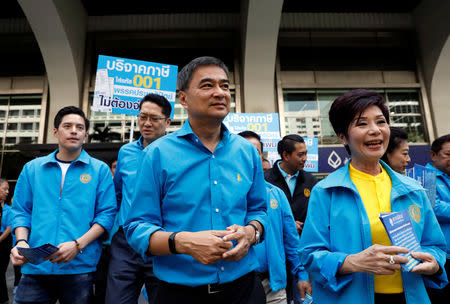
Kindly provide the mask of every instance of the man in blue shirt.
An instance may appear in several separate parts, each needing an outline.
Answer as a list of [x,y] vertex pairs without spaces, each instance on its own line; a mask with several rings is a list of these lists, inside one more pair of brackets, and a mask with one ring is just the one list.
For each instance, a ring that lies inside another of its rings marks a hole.
[[254,272],[257,265],[257,259],[252,245],[258,243],[264,232],[266,217],[266,194],[260,157],[250,143],[241,137],[230,133],[222,123],[230,108],[229,71],[222,61],[211,57],[201,57],[193,60],[182,69],[178,76],[179,100],[188,113],[188,119],[181,129],[158,140],[145,149],[141,165],[138,172],[132,204],[124,229],[130,245],[146,259],[153,255],[154,271],[160,281],[156,303],[265,303],[264,291]]
[[[91,295],[93,274],[101,253],[101,240],[98,238],[111,229],[116,211],[115,193],[111,174],[106,164],[90,156],[81,148],[88,135],[89,122],[81,109],[71,106],[62,108],[55,116],[53,135],[58,139],[58,149],[49,155],[32,160],[25,165],[20,175],[15,188],[13,207],[13,229],[17,240],[11,252],[11,258],[14,265],[22,265],[22,275],[15,297],[15,303],[52,303],[58,300],[62,303],[89,303]],[[31,264],[18,252],[18,247],[37,247],[49,243],[56,245],[59,249],[40,264]]]
[[[433,163],[428,163],[426,167],[436,171],[436,200],[433,208],[437,219],[445,236],[447,244],[447,252],[445,268],[448,277],[450,270],[450,176],[450,134],[447,134],[436,139],[432,144],[430,154]],[[440,290],[434,289],[427,289],[432,303],[448,303],[450,296],[450,284]]]
[[[268,194],[267,208],[267,212],[270,223],[267,227],[265,241],[255,247],[258,259],[260,265],[257,270],[262,282],[266,295],[266,302],[273,304],[283,304],[287,303],[287,298],[286,291],[287,281],[286,268],[288,268],[295,280],[302,302],[305,298],[305,293],[311,294],[312,290],[307,273],[301,265],[299,253],[299,242],[300,242],[292,212],[286,197],[282,190],[266,181],[266,186]],[[259,135],[251,131],[243,131],[238,134],[251,142],[257,150],[262,160],[263,146]]]
[[119,229],[115,234],[111,242],[111,258],[109,266],[107,289],[106,303],[137,303],[143,284],[145,284],[150,303],[154,303],[158,282],[153,273],[152,260],[145,262],[140,255],[131,248],[126,239],[123,231],[123,227],[128,214],[135,185],[136,172],[140,166],[140,159],[142,151],[155,140],[165,135],[166,128],[170,125],[171,105],[165,97],[154,94],[149,94],[142,99],[139,112],[138,123],[141,136],[139,140],[126,144],[120,149],[115,172],[114,181],[119,208],[117,221]]

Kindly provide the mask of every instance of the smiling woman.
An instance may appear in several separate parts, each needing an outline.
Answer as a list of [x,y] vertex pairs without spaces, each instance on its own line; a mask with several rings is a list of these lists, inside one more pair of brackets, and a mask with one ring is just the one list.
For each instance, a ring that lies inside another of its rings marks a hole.
[[[445,262],[445,241],[424,191],[416,182],[397,173],[380,160],[387,148],[390,134],[388,109],[382,96],[375,92],[360,89],[345,93],[336,99],[330,107],[329,118],[335,132],[352,157],[345,167],[339,169],[320,182],[313,189],[310,197],[308,212],[301,240],[301,248],[302,262],[315,283],[314,298],[319,302],[347,303],[351,301],[359,303],[430,303],[424,286],[442,288],[446,281],[445,271],[442,270]],[[413,257],[421,259],[421,263],[408,272],[400,274],[401,265],[409,261],[403,254],[408,254],[408,249],[392,245],[379,218],[380,213],[420,209],[421,218],[418,222],[414,221],[414,229],[421,246],[421,252],[410,252]]]

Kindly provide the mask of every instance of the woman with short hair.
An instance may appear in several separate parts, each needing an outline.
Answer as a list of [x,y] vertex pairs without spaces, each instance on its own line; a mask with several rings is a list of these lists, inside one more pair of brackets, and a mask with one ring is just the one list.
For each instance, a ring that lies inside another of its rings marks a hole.
[[[424,286],[442,288],[447,281],[443,267],[445,260],[445,241],[424,190],[417,182],[395,172],[380,160],[387,148],[390,134],[389,123],[389,113],[382,96],[375,92],[360,89],[345,93],[334,101],[329,112],[330,121],[337,135],[351,156],[351,160],[343,167],[332,173],[313,188],[310,198],[307,217],[301,240],[301,260],[313,281],[314,303],[400,303],[417,304],[430,303]],[[408,210],[414,214],[413,227],[421,247],[420,251],[410,252],[412,256],[422,261],[409,272],[400,272],[402,264],[408,261],[407,257],[400,255],[408,253],[408,249],[392,245],[379,217],[380,213],[394,212]]]

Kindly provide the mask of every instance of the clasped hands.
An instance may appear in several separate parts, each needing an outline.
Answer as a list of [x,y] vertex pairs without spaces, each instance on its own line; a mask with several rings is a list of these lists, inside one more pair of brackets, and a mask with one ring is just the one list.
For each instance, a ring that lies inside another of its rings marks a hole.
[[[407,248],[395,246],[385,246],[376,244],[356,254],[348,255],[339,271],[340,274],[345,274],[357,272],[361,272],[376,275],[389,275],[394,274],[395,270],[401,270],[401,264],[404,264],[408,262],[408,258],[399,254],[405,254],[409,252]],[[426,275],[434,275],[439,269],[439,265],[436,260],[431,254],[423,252],[411,252],[412,257],[423,260],[410,271],[414,273]]]
[[[233,261],[237,261],[243,258],[247,253],[249,248],[254,241],[255,235],[255,231],[253,227],[249,226],[231,225],[225,230],[212,230],[196,232],[188,232],[184,231],[177,234],[175,238],[175,245],[178,253],[191,255],[196,260],[202,264],[209,265],[216,263],[220,260]],[[234,249],[232,241],[236,241],[237,243]]]

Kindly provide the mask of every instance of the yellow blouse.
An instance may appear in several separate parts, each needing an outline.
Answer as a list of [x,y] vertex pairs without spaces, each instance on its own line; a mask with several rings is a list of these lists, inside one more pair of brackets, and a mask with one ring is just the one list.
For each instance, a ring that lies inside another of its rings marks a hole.
[[[357,189],[360,195],[367,213],[370,222],[371,228],[372,244],[378,244],[388,246],[392,245],[386,231],[379,218],[379,213],[391,212],[391,204],[390,199],[392,184],[390,177],[381,165],[382,172],[376,176],[373,176],[357,170],[350,164],[349,169],[350,177]],[[393,275],[374,275],[375,293],[399,293],[403,292],[403,287],[401,274],[398,269]]]

